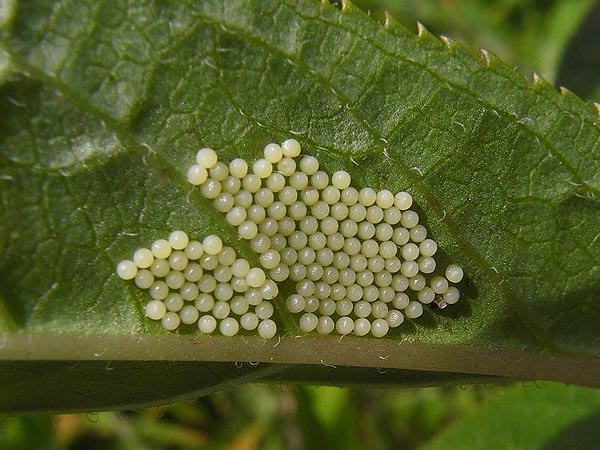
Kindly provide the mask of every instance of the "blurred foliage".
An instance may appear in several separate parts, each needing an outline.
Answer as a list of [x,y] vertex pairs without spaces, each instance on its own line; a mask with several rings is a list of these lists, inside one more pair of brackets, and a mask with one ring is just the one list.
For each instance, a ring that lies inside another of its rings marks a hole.
[[563,55],[559,69],[557,83],[568,87],[583,98],[600,101],[600,52],[598,48],[600,41],[600,2],[596,2],[583,21],[565,49]]
[[475,410],[482,401],[500,392],[502,388],[495,386],[380,390],[301,386],[247,385],[194,401],[138,411],[60,415],[49,417],[4,418],[0,420],[0,450],[84,450],[102,449],[119,450],[199,449],[230,449],[234,450],[281,449],[375,450],[392,448],[410,449],[430,440],[442,429],[460,417]]
[[[300,386],[247,385],[194,401],[138,411],[27,417],[8,417],[0,419],[0,450],[77,450],[229,449],[233,450],[274,449],[335,449],[353,450],[414,449],[433,441],[444,446],[444,429],[453,436],[469,427],[481,427],[477,420],[482,410],[493,415],[498,404],[510,412],[511,402],[539,402],[557,392],[561,395],[570,395],[555,386],[541,394],[537,386],[514,387],[482,386],[393,390],[377,390]],[[417,21],[424,23],[433,33],[446,35],[462,42],[475,51],[485,47],[525,73],[536,71],[551,81],[574,82],[573,90],[596,99],[600,87],[574,85],[582,80],[597,80],[596,59],[586,65],[584,55],[598,54],[594,47],[597,43],[574,35],[594,4],[592,0],[356,0],[356,4],[370,13],[375,19],[384,22],[384,9],[411,30]],[[577,46],[577,39],[588,46],[588,51]],[[568,75],[568,68],[577,64],[577,70]],[[593,20],[587,27],[597,31]],[[586,70],[593,71],[593,77],[584,75]],[[472,448],[464,440],[461,448]],[[463,428],[456,425],[466,417]],[[518,420],[528,419],[517,413]]]
[[166,449],[295,450],[361,450],[458,448],[529,449],[596,449],[600,435],[597,425],[600,409],[600,390],[554,383],[528,383],[505,386],[489,385],[411,389],[361,389],[303,386],[247,385],[194,401],[136,411],[30,417],[9,417],[0,419],[0,450],[162,450]]
[[388,12],[398,21],[411,30],[416,30],[416,21],[421,22],[434,34],[448,36],[464,44],[475,52],[483,48],[497,55],[508,64],[517,66],[522,74],[536,72],[551,82],[556,82],[562,55],[571,38],[578,29],[581,22],[594,4],[595,0],[353,0],[354,4],[369,12],[376,20],[384,22],[384,11]]
[[505,390],[501,395],[489,400],[473,413],[466,414],[457,425],[443,432],[422,450],[439,450],[465,448],[465,442],[470,450],[505,449],[581,450],[587,449],[592,450],[600,448],[600,429],[598,425],[600,417],[600,390],[556,383],[526,383]]

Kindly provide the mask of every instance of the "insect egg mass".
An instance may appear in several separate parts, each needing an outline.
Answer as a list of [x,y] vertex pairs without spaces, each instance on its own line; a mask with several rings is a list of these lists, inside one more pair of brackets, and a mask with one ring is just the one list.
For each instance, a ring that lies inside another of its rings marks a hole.
[[[280,313],[296,315],[299,330],[306,333],[330,334],[383,337],[392,329],[399,328],[406,319],[416,319],[423,314],[423,305],[434,304],[441,308],[456,303],[461,296],[457,286],[465,276],[460,266],[451,263],[440,274],[435,257],[438,248],[416,211],[412,210],[413,200],[409,193],[352,186],[352,176],[343,169],[328,175],[314,155],[303,155],[300,143],[293,138],[280,144],[270,143],[263,148],[263,157],[251,162],[236,157],[226,165],[211,148],[201,148],[196,155],[196,162],[187,170],[187,177],[237,231],[240,239],[247,240],[258,257],[260,267],[254,267],[216,235],[190,237],[182,230],[172,231],[167,238],[154,241],[149,249],[141,248],[135,251],[131,259],[118,262],[116,272],[121,279],[134,281],[137,287],[148,291],[150,298],[145,308],[146,316],[172,331],[181,326],[195,325],[201,333],[211,334],[217,331],[224,336],[252,332],[267,340],[277,335],[277,324],[273,317],[277,307],[284,308]],[[288,283],[294,292],[278,303],[279,283]]]

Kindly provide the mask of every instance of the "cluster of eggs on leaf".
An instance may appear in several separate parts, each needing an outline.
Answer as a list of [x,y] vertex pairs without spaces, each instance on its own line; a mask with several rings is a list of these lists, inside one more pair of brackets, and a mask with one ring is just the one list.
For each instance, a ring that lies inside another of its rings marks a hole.
[[271,318],[274,310],[270,301],[280,293],[277,284],[267,278],[263,268],[252,267],[246,259],[239,258],[232,247],[225,246],[217,235],[206,236],[202,242],[190,240],[184,231],[173,231],[167,240],[161,239],[154,241],[150,249],[140,248],[134,252],[132,260],[121,261],[117,266],[117,274],[123,279],[132,279],[139,288],[148,290],[152,300],[146,304],[145,311],[147,318],[159,320],[166,330],[175,330],[182,324],[196,324],[202,333],[211,334],[217,329],[225,336],[235,336],[241,329],[257,332],[262,338],[271,338],[276,334],[277,326]]
[[288,312],[299,315],[298,326],[304,332],[349,334],[381,337],[404,322],[405,318],[414,319],[423,314],[423,304],[434,303],[441,308],[459,301],[460,293],[454,285],[462,280],[463,272],[459,265],[448,265],[443,275],[436,275],[436,242],[427,236],[429,231],[419,222],[419,214],[411,208],[413,200],[409,193],[353,187],[350,173],[338,170],[331,177],[319,168],[319,161],[312,155],[301,155],[301,146],[295,139],[288,139],[280,145],[271,142],[264,149],[264,156],[250,164],[239,157],[225,164],[212,149],[204,148],[197,152],[196,163],[188,169],[187,177],[225,218],[230,225],[236,227],[240,238],[249,241],[251,249],[258,254],[266,284],[274,286],[289,280],[295,284],[295,292],[287,297],[285,304]]

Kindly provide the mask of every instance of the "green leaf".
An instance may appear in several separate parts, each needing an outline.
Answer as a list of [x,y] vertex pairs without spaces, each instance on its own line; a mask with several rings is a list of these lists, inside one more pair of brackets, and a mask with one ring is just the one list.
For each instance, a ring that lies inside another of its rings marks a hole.
[[193,361],[167,361],[4,361],[0,366],[0,375],[4,383],[1,389],[0,411],[11,415],[43,411],[49,413],[73,411],[87,411],[131,409],[164,404],[166,399],[173,401],[187,400],[209,394],[237,384],[280,373],[284,368],[244,364],[216,363]]
[[[393,380],[401,382],[406,370],[423,372],[423,380],[473,380],[485,376],[526,379],[543,378],[598,386],[600,344],[598,300],[600,243],[598,233],[600,173],[598,112],[568,92],[560,94],[542,79],[527,80],[487,53],[478,58],[450,40],[439,40],[421,28],[417,37],[389,20],[384,28],[347,3],[342,10],[312,1],[266,1],[234,0],[146,5],[83,1],[20,3],[2,39],[11,73],[0,89],[0,329],[3,333],[0,360],[35,400],[37,374],[53,366],[46,361],[118,361],[137,369],[141,361],[195,361],[203,363],[263,362],[314,369],[291,371],[279,366],[284,378],[320,379],[319,368],[335,365],[341,381],[361,381],[352,368],[398,369]],[[296,136],[306,153],[316,155],[326,171],[349,170],[358,187],[411,191],[423,222],[440,245],[438,264],[459,263],[465,268],[461,303],[442,311],[433,309],[417,320],[407,322],[384,338],[302,336],[285,307],[283,294],[274,301],[280,336],[268,342],[253,336],[201,336],[193,326],[171,334],[143,316],[146,294],[115,276],[115,263],[173,230],[182,229],[195,239],[216,232],[252,262],[257,257],[209,202],[184,179],[198,146],[212,146],[223,160],[259,157],[264,144]],[[38,405],[30,403],[19,410],[117,408],[118,391],[90,403],[50,391]],[[132,375],[133,387],[147,376],[171,384],[167,366],[148,362],[146,375]],[[111,378],[96,366],[93,377],[101,390],[112,392]],[[72,392],[84,392],[89,378],[75,373],[68,381]],[[188,392],[221,384],[201,377]],[[228,370],[218,369],[217,380],[235,379]],[[152,389],[170,399],[171,391],[155,384]],[[1,410],[17,410],[19,405],[6,402]]]
[[515,387],[490,400],[482,406],[436,438],[432,444],[423,448],[428,450],[454,448],[465,448],[465,442],[471,450],[493,448],[516,449],[562,449],[566,448],[589,449],[596,448],[600,436],[597,426],[600,409],[600,392],[594,389],[563,385],[555,383],[544,383],[540,385],[526,385]]

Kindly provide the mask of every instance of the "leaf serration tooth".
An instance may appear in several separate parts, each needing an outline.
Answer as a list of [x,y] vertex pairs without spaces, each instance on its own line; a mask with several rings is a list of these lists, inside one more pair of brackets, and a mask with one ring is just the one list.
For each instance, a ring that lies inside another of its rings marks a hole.
[[426,27],[419,21],[418,20],[416,24],[417,26],[417,36],[418,38],[422,38],[426,36],[426,35],[430,35],[430,34]]
[[479,50],[479,53],[481,58],[488,67],[490,66],[490,52],[483,48]]
[[350,0],[341,0],[341,8],[342,12],[349,12],[355,9],[355,7]]
[[396,20],[388,10],[384,10],[384,29],[389,30],[395,29],[398,25],[398,23]]
[[445,35],[440,35],[439,37],[440,41],[444,44],[446,48],[450,48],[454,42],[451,38]]

